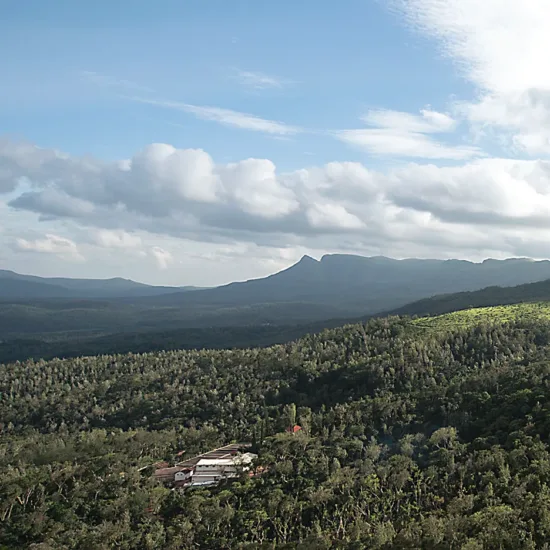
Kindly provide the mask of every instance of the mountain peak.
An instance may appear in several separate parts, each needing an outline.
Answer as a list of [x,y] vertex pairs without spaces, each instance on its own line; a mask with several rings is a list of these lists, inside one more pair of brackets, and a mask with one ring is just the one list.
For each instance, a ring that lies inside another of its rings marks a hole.
[[300,260],[298,263],[299,264],[315,263],[319,263],[320,262],[316,259],[308,255],[304,255]]

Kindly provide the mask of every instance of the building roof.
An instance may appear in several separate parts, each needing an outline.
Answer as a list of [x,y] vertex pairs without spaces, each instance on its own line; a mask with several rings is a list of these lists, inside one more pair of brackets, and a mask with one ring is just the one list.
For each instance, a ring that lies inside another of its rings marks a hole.
[[246,454],[239,455],[229,458],[202,458],[197,462],[197,466],[217,466],[232,465],[242,463],[248,463],[252,461],[257,456],[251,453],[244,453]]
[[296,426],[286,428],[286,431],[290,433],[296,433],[298,432],[302,429],[301,426],[297,425],[294,425]]
[[233,458],[220,458],[218,459],[200,459],[197,464],[197,466],[214,465],[231,465],[235,463],[237,461]]
[[245,443],[233,443],[213,450],[194,457],[191,457],[178,463],[181,466],[193,467],[200,459],[208,459],[229,458],[238,454],[243,449],[249,448],[251,444]]

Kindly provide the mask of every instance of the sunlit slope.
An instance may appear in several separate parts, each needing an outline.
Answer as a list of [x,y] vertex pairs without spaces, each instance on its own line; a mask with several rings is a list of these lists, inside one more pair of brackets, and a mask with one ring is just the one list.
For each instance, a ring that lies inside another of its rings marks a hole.
[[499,306],[474,308],[447,313],[442,315],[412,319],[411,324],[415,327],[424,329],[439,330],[449,330],[473,327],[482,324],[497,324],[515,321],[533,321],[537,320],[546,321],[550,321],[550,301],[546,302],[524,303]]

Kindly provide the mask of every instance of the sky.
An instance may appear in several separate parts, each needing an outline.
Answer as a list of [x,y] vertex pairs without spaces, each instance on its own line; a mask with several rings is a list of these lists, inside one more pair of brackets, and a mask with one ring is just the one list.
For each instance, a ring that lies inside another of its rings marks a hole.
[[550,40],[550,4],[545,0],[371,0],[259,2],[255,0],[99,0],[93,2],[27,0],[0,5],[0,51],[9,53],[0,59],[0,268],[37,275],[105,278],[119,276],[153,284],[209,286],[267,275],[291,265],[305,254],[318,258],[328,253],[481,260],[488,257],[550,258]]

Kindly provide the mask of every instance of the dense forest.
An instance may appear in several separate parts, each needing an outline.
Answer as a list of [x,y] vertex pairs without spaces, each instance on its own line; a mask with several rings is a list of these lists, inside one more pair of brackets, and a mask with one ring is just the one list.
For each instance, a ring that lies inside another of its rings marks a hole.
[[[542,305],[539,315],[523,314],[517,305],[512,314],[465,314],[425,320],[393,317],[327,330],[290,343],[264,348],[161,352],[19,362],[0,366],[0,549],[74,549],[285,548],[414,549],[529,549],[550,548],[550,322]],[[264,474],[207,489],[169,490],[151,477],[153,463],[160,460],[174,461],[176,455],[191,455],[229,441],[251,441]],[[286,434],[284,428],[295,421],[303,428],[298,434]]]
[[59,333],[45,340],[33,337],[9,339],[0,343],[0,364],[35,358],[49,359],[59,357],[76,357],[84,355],[98,355],[128,353],[140,353],[156,351],[186,349],[216,349],[257,347],[284,343],[311,333],[316,333],[326,328],[332,328],[346,324],[346,319],[331,319],[314,323],[272,325],[268,324],[237,326],[227,326],[204,328],[184,328],[160,331],[122,332],[94,336],[76,335],[69,333]]

